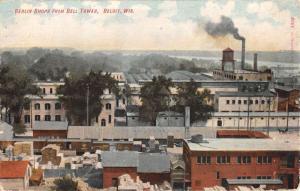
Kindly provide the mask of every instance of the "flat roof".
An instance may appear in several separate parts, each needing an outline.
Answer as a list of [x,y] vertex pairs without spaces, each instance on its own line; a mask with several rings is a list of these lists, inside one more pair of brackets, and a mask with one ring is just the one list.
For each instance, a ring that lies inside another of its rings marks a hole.
[[271,92],[267,91],[269,92],[215,92],[216,96],[223,97],[272,97],[274,96]]
[[300,151],[300,141],[295,141],[266,139],[262,139],[240,138],[238,139],[234,138],[218,138],[214,139],[205,139],[200,143],[194,143],[189,140],[184,140],[188,145],[191,151]]

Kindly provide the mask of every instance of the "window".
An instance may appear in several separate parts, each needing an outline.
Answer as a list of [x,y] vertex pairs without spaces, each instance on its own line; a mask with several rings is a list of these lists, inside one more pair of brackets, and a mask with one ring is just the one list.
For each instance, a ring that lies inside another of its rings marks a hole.
[[55,121],[61,121],[61,116],[59,115],[55,115]]
[[257,159],[257,163],[260,164],[271,164],[272,162],[272,157],[270,156],[258,156]]
[[124,97],[122,100],[122,101],[125,106],[126,101]]
[[261,104],[265,104],[265,100],[263,100],[262,99]]
[[53,89],[51,87],[50,89],[50,94],[54,93],[53,92]]
[[271,179],[273,177],[269,176],[257,176],[257,179]]
[[269,98],[267,101],[267,104],[271,105],[269,104],[271,104],[271,100]]
[[261,119],[262,120],[264,120],[263,116]]
[[40,110],[40,104],[38,103],[37,102],[34,106],[35,110]]
[[253,104],[253,100],[249,100],[249,104]]
[[220,179],[220,173],[221,172],[217,171],[216,178],[219,179]]
[[220,120],[217,121],[217,126],[222,126],[222,121]]
[[106,104],[106,109],[109,110],[111,110],[111,104],[109,103]]
[[51,116],[49,115],[45,115],[45,121],[51,121]]
[[57,110],[61,109],[61,103],[55,103],[55,109]]
[[230,100],[226,100],[226,104],[230,104]]
[[232,100],[232,104],[235,104],[235,100]]
[[197,163],[200,164],[210,164],[211,162],[211,158],[212,157],[208,156],[202,155],[204,156],[198,156],[197,159]]
[[237,179],[251,179],[251,177],[249,176],[238,176]]
[[112,117],[113,116],[109,115],[108,123],[111,123]]
[[222,164],[226,164],[230,163],[230,156],[217,156],[217,163]]
[[30,123],[30,115],[24,115],[24,122],[26,123]]
[[238,100],[238,104],[241,104],[241,100]]
[[103,119],[101,121],[101,126],[106,126],[106,121],[107,120]]
[[237,162],[241,164],[246,164],[251,163],[251,157],[249,156],[238,156],[237,158]]
[[247,100],[244,100],[244,104],[247,104]]
[[43,94],[46,94],[46,90],[47,89],[43,88]]
[[40,121],[40,115],[35,115],[35,121]]
[[30,108],[30,104],[29,103],[25,103],[24,106],[24,110],[29,110]]
[[258,104],[258,100],[255,100],[255,104]]
[[45,106],[45,110],[50,110],[51,106],[49,103],[46,103]]

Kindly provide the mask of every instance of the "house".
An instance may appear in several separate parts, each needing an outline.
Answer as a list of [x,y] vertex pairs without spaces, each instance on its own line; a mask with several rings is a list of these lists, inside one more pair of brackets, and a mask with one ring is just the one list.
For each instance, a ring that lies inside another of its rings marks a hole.
[[17,190],[15,189],[22,190],[26,190],[29,185],[29,181],[32,171],[29,161],[0,161],[0,184],[4,189],[5,190]]
[[141,153],[133,151],[106,151],[102,153],[103,173],[103,188],[114,187],[118,187],[118,177],[124,174],[129,174],[132,179],[136,179],[138,175],[143,182],[150,182],[150,184],[160,184],[164,182],[170,180],[170,161],[169,157],[165,154],[157,153]]
[[200,135],[195,135],[190,139],[184,140],[183,147],[183,155],[186,165],[186,171],[189,175],[190,187],[194,190],[202,190],[206,187],[221,186],[231,189],[240,185],[257,187],[263,185],[268,189],[288,188],[289,189],[296,188],[299,180],[299,168],[298,164],[300,147],[299,149],[299,141],[293,142],[284,140],[260,139],[238,138],[225,138],[205,139]]
[[33,127],[32,129],[34,138],[42,138],[40,137],[49,138],[65,138],[67,137],[68,123],[67,121],[36,121],[33,123]]
[[60,95],[57,94],[57,88],[60,86],[64,85],[64,82],[58,82],[44,81],[42,82],[37,82],[33,84],[37,86],[37,87],[41,89],[41,95],[29,95],[25,96],[30,100],[30,103],[25,105],[23,109],[22,115],[22,119],[24,123],[27,127],[32,129],[34,127],[34,123],[38,121],[66,121],[66,113],[64,108],[62,104],[59,100]]

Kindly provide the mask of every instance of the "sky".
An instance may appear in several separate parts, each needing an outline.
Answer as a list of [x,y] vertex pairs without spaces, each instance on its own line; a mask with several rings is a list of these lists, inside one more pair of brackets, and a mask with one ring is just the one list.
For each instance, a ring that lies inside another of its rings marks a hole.
[[[240,34],[246,38],[246,49],[259,51],[300,50],[299,36],[300,30],[300,0],[274,0],[270,1],[256,0],[244,0],[232,1],[228,0],[162,1],[103,1],[87,0],[83,1],[75,0],[46,1],[40,0],[0,0],[0,48],[58,47],[67,47],[85,50],[217,50],[227,47],[239,49],[241,45],[240,41],[236,40],[230,35],[215,37],[210,36],[204,29],[207,22],[219,23],[221,16],[231,17]],[[80,9],[96,9],[98,13],[82,13]],[[49,9],[50,13],[34,13],[34,9],[43,10]],[[104,10],[120,10],[120,13],[104,13]],[[78,13],[66,13],[67,9],[74,9]],[[295,20],[294,28],[291,28],[291,20],[292,16]],[[32,9],[32,13],[19,13],[18,10],[28,11]],[[64,10],[64,13],[53,13],[52,10]],[[124,13],[124,9],[130,9],[134,12]]]

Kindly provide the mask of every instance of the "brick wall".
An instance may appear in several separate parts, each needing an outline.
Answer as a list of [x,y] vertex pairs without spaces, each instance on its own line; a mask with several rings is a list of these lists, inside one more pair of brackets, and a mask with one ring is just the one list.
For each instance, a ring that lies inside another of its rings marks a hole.
[[104,167],[103,170],[103,188],[107,188],[113,186],[113,178],[117,178],[122,175],[125,174],[129,174],[135,181],[137,176],[137,171],[136,167],[116,167],[118,168],[110,167]]

